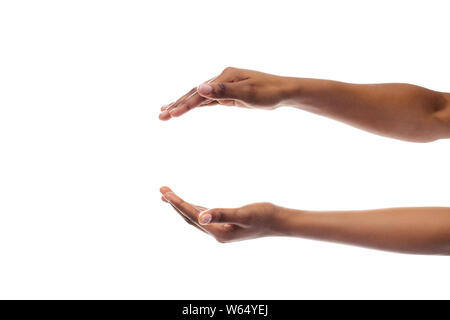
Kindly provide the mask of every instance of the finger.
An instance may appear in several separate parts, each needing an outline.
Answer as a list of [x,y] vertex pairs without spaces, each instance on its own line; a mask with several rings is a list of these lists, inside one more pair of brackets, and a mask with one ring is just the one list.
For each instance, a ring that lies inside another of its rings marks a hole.
[[237,100],[225,99],[217,99],[219,100],[215,100],[218,104],[228,106],[237,106],[236,101]]
[[165,105],[161,107],[161,111],[165,111],[166,110],[174,104],[174,102],[171,103],[166,105]]
[[[163,198],[174,208],[177,213],[181,216],[189,223],[210,235],[215,237],[219,234],[224,231],[224,227],[228,227],[226,224],[214,225],[214,224],[202,226],[198,222],[198,214],[203,211],[207,211],[207,208],[200,206],[190,204],[185,202],[186,206],[191,206],[190,210],[184,206],[180,204],[179,200],[183,201],[183,200],[174,194],[172,190],[168,187],[163,187],[159,190],[163,193]],[[193,221],[193,215],[188,215],[191,209],[195,214],[197,219]],[[180,208],[176,207],[179,205],[182,207]],[[177,202],[176,196],[179,199]],[[181,211],[184,209],[186,211]],[[229,225],[232,227],[237,227],[233,226]]]
[[171,117],[168,111],[166,110],[162,112],[159,115],[159,119],[163,121],[166,121],[170,119]]
[[167,195],[168,193],[173,195],[173,191],[168,187],[161,187],[159,191],[163,194],[161,198],[165,202],[169,203],[182,218],[188,223],[192,225],[200,230],[209,234],[211,233],[206,229],[206,228],[199,225],[197,221],[192,219],[191,217],[187,215],[182,211],[173,203],[170,200],[170,195],[168,199]]
[[165,121],[169,120],[171,117],[170,113],[169,112],[169,108],[173,106],[176,103],[174,102],[171,103],[166,105],[165,104],[162,108],[161,106],[161,111],[159,115],[159,119]]
[[213,106],[218,104],[220,103],[216,100],[208,100],[210,99],[206,100],[200,105],[200,107],[207,106]]
[[183,212],[182,212],[174,205],[171,202],[167,201],[182,218],[189,224],[204,232],[208,234],[210,234],[210,233],[205,227],[201,226],[196,222],[192,221],[189,217],[185,216]]
[[190,204],[186,202],[174,193],[172,192],[168,192],[164,194],[164,196],[168,201],[168,202],[172,204],[178,209],[186,216],[190,218],[192,220],[196,222],[197,222],[198,216],[198,212],[195,207]]
[[198,212],[205,211],[207,210],[207,208],[201,206],[195,205],[193,206],[198,210],[200,211]]
[[209,83],[204,83],[198,86],[197,91],[200,96],[211,99],[231,99],[246,100],[250,93],[250,87],[247,80],[236,82],[228,82],[228,83],[220,81],[222,79],[217,79],[216,81]]
[[160,191],[163,195],[168,192],[174,192],[169,188],[170,187],[164,186],[160,188]]
[[159,119],[164,121],[168,120],[172,117],[169,111],[175,108],[186,99],[190,97],[196,93],[196,88],[194,88],[192,89],[180,98],[178,100],[171,104],[163,110],[160,111],[162,111],[159,115]]
[[177,195],[168,187],[162,187],[160,190],[163,195],[167,201],[173,205],[178,209],[186,216],[196,223],[197,224],[199,211],[192,205],[189,203],[185,201]]
[[196,92],[188,98],[184,100],[184,101],[177,105],[168,109],[169,113],[171,117],[178,117],[195,108],[199,106],[207,100],[207,99],[201,96]]
[[248,220],[246,216],[237,213],[237,209],[232,209],[214,208],[201,212],[198,219],[200,225],[219,224],[234,224],[244,226],[248,226]]
[[[182,115],[188,111],[196,107],[204,105],[204,103],[210,100],[201,96],[197,93],[196,88],[193,88],[184,96],[174,103],[168,107],[166,109],[171,117],[177,117]],[[215,80],[219,76],[215,76],[204,83],[209,83]]]
[[186,99],[192,96],[196,92],[196,88],[193,88],[186,93],[186,94],[181,97],[176,101],[172,104],[171,108],[173,108],[180,104],[182,102]]
[[[194,88],[180,98],[175,102],[168,105],[163,106],[159,115],[159,119],[165,121],[169,120],[173,117],[178,117],[189,111],[196,107],[200,106],[213,105],[218,103],[210,104],[210,99],[207,99],[201,96],[197,93],[197,88]],[[204,83],[210,83],[215,80],[219,78],[223,81],[228,81],[233,78],[231,78],[231,72],[223,72],[218,76],[212,78]]]
[[[192,88],[192,89],[176,101],[170,104],[162,107],[161,110],[162,111],[159,117],[162,120],[167,120],[174,116],[179,116],[183,114],[196,106],[196,102],[199,105],[206,100],[202,97],[200,97],[196,91],[197,88]],[[217,75],[205,82],[207,83],[211,82],[217,78]],[[189,104],[184,105],[187,100],[192,98],[196,98],[188,103]],[[181,106],[180,110],[178,110],[178,106]]]

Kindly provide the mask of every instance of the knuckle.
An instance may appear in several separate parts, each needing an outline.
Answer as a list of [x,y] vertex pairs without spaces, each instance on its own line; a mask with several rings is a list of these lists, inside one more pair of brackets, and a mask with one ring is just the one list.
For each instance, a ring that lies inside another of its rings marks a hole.
[[220,82],[221,83],[217,83],[217,87],[215,88],[217,88],[215,94],[216,92],[216,96],[221,97],[225,96],[226,90],[226,85],[224,83]]
[[223,222],[224,220],[224,215],[223,213],[220,209],[216,211],[214,215],[214,220],[219,223]]
[[225,68],[224,68],[222,73],[225,74],[225,73],[229,73],[235,71],[235,68],[234,68],[230,66],[229,66]]

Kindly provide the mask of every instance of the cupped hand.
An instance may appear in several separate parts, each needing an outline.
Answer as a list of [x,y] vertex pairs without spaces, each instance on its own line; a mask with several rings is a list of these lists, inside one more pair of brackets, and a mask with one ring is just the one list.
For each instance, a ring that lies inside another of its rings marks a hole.
[[162,194],[162,200],[170,204],[181,217],[188,223],[212,236],[219,242],[229,242],[268,236],[279,235],[276,229],[279,207],[269,203],[257,203],[248,205],[238,208],[217,208],[209,209],[186,202],[177,195],[168,187],[163,187],[159,190]]
[[221,74],[191,90],[175,102],[169,104],[162,107],[159,117],[162,120],[168,120],[173,117],[178,117],[189,111],[198,107],[217,105],[235,106],[239,107],[272,109],[278,107],[283,101],[288,84],[287,78],[249,70],[227,67]]

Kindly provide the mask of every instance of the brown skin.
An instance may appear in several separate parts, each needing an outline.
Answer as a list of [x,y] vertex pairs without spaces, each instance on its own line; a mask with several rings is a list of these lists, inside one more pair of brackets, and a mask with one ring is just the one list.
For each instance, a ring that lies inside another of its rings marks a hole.
[[408,141],[419,142],[428,142],[443,138],[450,138],[450,94],[434,91],[417,86],[406,84],[352,84],[327,80],[285,77],[277,76],[255,71],[232,68],[226,68],[220,75],[193,89],[175,102],[161,108],[160,119],[165,120],[182,115],[188,111],[202,106],[221,105],[243,107],[247,108],[274,109],[284,105],[288,105],[338,120],[359,128],[376,134]]
[[[190,110],[203,106],[220,105],[267,109],[274,109],[283,105],[289,105],[335,119],[380,135],[415,142],[427,142],[450,137],[450,94],[434,91],[408,84],[351,84],[333,81],[282,77],[249,70],[226,68],[220,75],[193,89],[175,102],[161,108],[160,119],[165,120],[182,115]],[[182,200],[167,187],[162,187],[162,200],[169,203],[188,223],[209,234],[221,242],[227,242],[269,236],[290,236],[337,242],[404,253],[449,255],[450,251],[450,208],[397,208],[363,211],[316,212],[288,209],[268,203],[257,203],[238,208],[222,208],[208,209],[190,204]]]
[[[162,194],[162,200],[170,204],[188,223],[212,236],[220,242],[225,242],[250,239],[271,235],[275,235],[275,231],[271,232],[271,227],[275,226],[274,213],[274,205],[267,203],[258,203],[234,209],[209,209],[186,202],[177,195],[168,187],[163,187],[159,190]],[[200,219],[208,214],[213,218],[209,221]],[[229,218],[232,222],[228,223]]]
[[176,210],[187,222],[212,236],[221,243],[271,236],[287,236],[329,241],[395,252],[415,254],[450,255],[450,208],[396,208],[361,211],[318,212],[297,210],[280,207],[269,203],[256,203],[237,208],[217,208],[211,209],[195,206],[183,200],[167,187],[161,187],[162,200],[171,204]]

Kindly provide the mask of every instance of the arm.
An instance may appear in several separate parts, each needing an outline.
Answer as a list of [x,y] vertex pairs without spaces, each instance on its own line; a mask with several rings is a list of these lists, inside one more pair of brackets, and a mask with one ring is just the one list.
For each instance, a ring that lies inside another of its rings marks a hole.
[[190,204],[184,201],[168,188],[164,186],[161,190],[163,201],[170,203],[185,220],[209,234],[221,242],[228,242],[270,236],[287,236],[329,241],[384,250],[406,253],[450,255],[450,208],[402,208],[361,211],[316,212],[288,209],[268,203],[258,203],[236,208],[220,208],[208,209]]
[[325,80],[283,77],[243,69],[227,68],[217,77],[195,88],[175,102],[163,107],[160,116],[160,120],[167,120],[181,115],[197,107],[219,104],[223,105],[253,108],[273,109],[285,105],[291,106],[335,119],[365,130],[381,135],[409,141],[426,142],[442,138],[450,138],[450,94],[434,91],[408,84],[354,84]]
[[279,213],[278,226],[280,234],[284,235],[343,243],[372,248],[406,253],[423,254],[437,254],[446,255],[450,254],[450,208],[439,208],[396,208],[362,211],[318,212],[303,211],[281,208]]
[[287,103],[302,109],[332,118],[380,135],[416,142],[427,142],[442,138],[450,138],[450,118],[449,95],[408,84],[351,84],[333,81],[309,79],[291,79],[287,80],[292,88],[288,90]]

